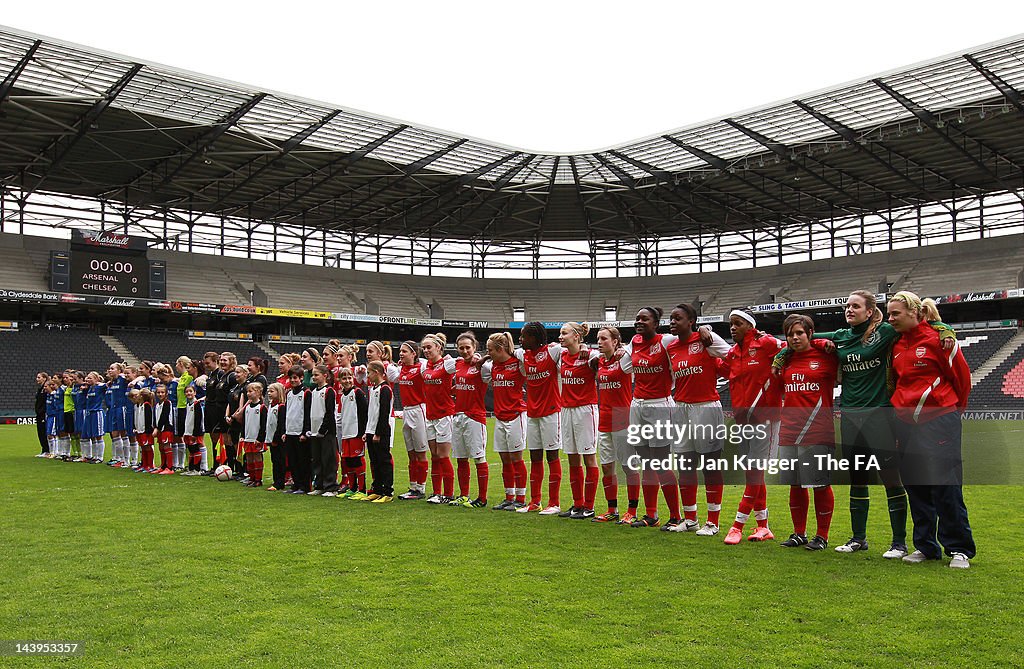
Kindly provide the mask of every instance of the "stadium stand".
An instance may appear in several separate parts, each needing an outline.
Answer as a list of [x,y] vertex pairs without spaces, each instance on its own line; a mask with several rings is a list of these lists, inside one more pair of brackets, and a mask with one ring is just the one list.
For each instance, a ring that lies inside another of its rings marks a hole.
[[1024,408],[1024,343],[1017,346],[1015,350],[987,376],[973,387],[970,402],[971,408],[1016,409]]
[[[642,306],[653,303],[667,308],[683,301],[703,304],[703,314],[724,314],[737,305],[783,302],[842,295],[854,286],[881,292],[909,289],[927,297],[1018,288],[1024,263],[1024,238],[1002,237],[741,270],[649,277],[550,280],[490,279],[381,273],[150,249],[150,258],[166,260],[168,297],[175,300],[250,305],[250,291],[265,293],[267,305],[272,307],[500,322],[513,321],[512,307],[525,307],[528,320],[554,321],[572,319],[604,320],[606,306],[616,308],[620,319],[627,319]],[[49,250],[67,250],[63,240],[0,233],[0,289],[46,290]]]
[[71,367],[87,372],[96,371],[104,374],[109,364],[117,359],[116,354],[102,341],[93,329],[55,325],[49,327],[23,323],[18,331],[0,331],[0,341],[6,354],[7,360],[0,374],[0,412],[23,411],[32,407],[32,401],[35,391],[34,376],[40,371],[52,373]]
[[[245,364],[249,357],[256,356],[267,359],[267,353],[254,343],[238,339],[226,340],[207,338],[190,338],[186,332],[119,328],[111,328],[111,333],[128,347],[131,352],[140,360],[146,359],[171,364],[181,355],[186,355],[195,360],[200,360],[206,351],[233,351],[241,364]],[[276,370],[276,361],[270,361],[270,371]]]
[[966,360],[972,372],[976,370],[993,355],[1016,334],[1017,330],[1013,328],[999,328],[986,330],[971,330],[958,332],[958,338]]

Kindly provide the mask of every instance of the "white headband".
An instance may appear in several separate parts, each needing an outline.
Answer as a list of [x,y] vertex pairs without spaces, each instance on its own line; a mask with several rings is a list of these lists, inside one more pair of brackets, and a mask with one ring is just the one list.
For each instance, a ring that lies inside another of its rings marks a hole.
[[744,311],[734,309],[730,313],[730,318],[734,316],[738,317],[748,322],[752,327],[756,327],[756,322],[753,316]]

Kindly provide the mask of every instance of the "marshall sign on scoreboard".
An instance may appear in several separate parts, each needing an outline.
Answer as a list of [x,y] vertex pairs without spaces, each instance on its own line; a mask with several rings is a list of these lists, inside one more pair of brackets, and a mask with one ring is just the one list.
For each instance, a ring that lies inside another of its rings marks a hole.
[[[146,239],[106,231],[72,230],[70,250],[70,265],[67,279],[69,292],[81,294],[96,294],[120,297],[151,298],[151,269],[147,254]],[[54,270],[53,277],[59,274]]]

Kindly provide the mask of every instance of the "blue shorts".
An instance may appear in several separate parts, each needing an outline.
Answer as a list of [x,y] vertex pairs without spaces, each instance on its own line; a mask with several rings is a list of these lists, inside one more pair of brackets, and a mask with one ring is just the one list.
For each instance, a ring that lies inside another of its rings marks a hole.
[[130,417],[132,413],[129,409],[122,407],[118,408],[116,407],[108,410],[106,416],[106,432],[126,432],[131,428],[130,423]]
[[74,427],[72,432],[81,436],[85,436],[82,434],[85,424],[87,413],[85,410],[75,410],[74,415]]
[[45,434],[49,436],[57,436],[57,434],[63,430],[63,426],[58,424],[63,422],[61,415],[61,420],[59,422],[57,416],[47,416],[45,420]]
[[105,434],[104,423],[104,411],[90,411],[85,416],[80,435],[82,438],[91,439],[100,438]]

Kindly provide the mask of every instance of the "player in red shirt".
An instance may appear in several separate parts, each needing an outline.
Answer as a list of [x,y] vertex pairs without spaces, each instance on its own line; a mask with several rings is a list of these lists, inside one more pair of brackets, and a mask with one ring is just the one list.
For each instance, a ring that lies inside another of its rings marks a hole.
[[561,512],[558,516],[576,519],[586,519],[594,517],[594,507],[599,471],[597,457],[598,400],[595,367],[600,354],[586,346],[583,341],[589,330],[588,325],[567,321],[560,330],[559,341],[563,348],[559,365],[561,400],[561,418],[563,448],[568,456],[573,504],[569,510]]
[[[485,397],[491,374],[490,362],[481,365],[480,359],[476,354],[478,343],[473,332],[464,332],[455,340],[459,358],[445,360],[446,368],[454,374],[455,414],[453,420],[452,450],[457,460],[459,491],[459,496],[452,500],[448,505],[470,508],[486,508],[489,469],[486,457],[486,444],[487,438]],[[479,495],[474,499],[469,498],[470,484],[470,459],[475,461]]]
[[[562,470],[558,452],[561,447],[559,376],[559,364],[563,348],[557,343],[547,343],[547,333],[542,323],[531,322],[524,325],[521,331],[521,348],[516,349],[515,355],[523,364],[527,378],[527,445],[530,451],[530,504],[515,510],[520,513],[540,511],[542,515],[556,515],[561,512],[559,498]],[[549,505],[541,509],[541,488],[544,476],[544,458],[549,462]]]
[[703,528],[697,520],[698,464],[695,456],[702,455],[705,461],[721,459],[723,442],[720,435],[724,432],[725,418],[717,388],[718,372],[718,361],[728,353],[730,345],[708,327],[696,332],[697,315],[693,306],[684,303],[675,307],[670,315],[670,333],[678,338],[667,346],[674,379],[674,415],[677,425],[685,426],[691,431],[681,442],[673,444],[672,451],[682,457],[678,477],[684,521],[670,529],[680,532],[694,531],[699,536],[713,536],[719,533],[719,518],[724,485],[723,472],[719,469],[704,470],[704,476],[708,515]]
[[[827,547],[830,525],[834,509],[834,499],[829,468],[822,458],[835,456],[835,430],[833,414],[833,401],[838,369],[838,357],[811,345],[814,328],[813,319],[803,314],[791,314],[784,321],[783,328],[791,354],[783,367],[780,380],[783,396],[780,435],[780,460],[797,465],[781,471],[781,483],[790,485],[790,509],[794,528],[792,535],[780,545],[788,548],[803,546],[809,550],[821,551]],[[813,489],[816,520],[816,535],[808,542],[806,531],[809,502],[808,487]]]
[[[628,466],[629,459],[637,453],[626,437],[629,421],[629,409],[632,398],[632,376],[624,369],[630,366],[630,357],[621,355],[622,338],[616,327],[607,327],[599,330],[597,339],[600,355],[596,362],[599,410],[598,433],[598,447],[603,476],[602,481],[608,508],[606,513],[594,518],[592,522],[615,522],[628,525],[636,519],[641,487],[641,476],[639,471]],[[626,476],[628,511],[620,517],[618,511],[618,482],[616,468],[618,462]]]
[[386,365],[386,376],[389,383],[397,386],[403,409],[403,436],[409,459],[409,470],[410,490],[397,498],[404,500],[416,500],[425,498],[425,484],[428,472],[427,453],[429,449],[426,427],[427,423],[423,372],[426,366],[426,361],[420,358],[419,346],[414,341],[405,341],[401,346],[399,352],[400,365]]
[[492,508],[495,510],[512,511],[526,506],[525,499],[527,472],[523,456],[525,448],[526,425],[524,396],[525,370],[521,361],[514,356],[515,347],[511,334],[506,331],[489,335],[486,345],[491,366],[490,381],[492,387],[495,419],[493,448],[502,461],[502,477],[506,499]]
[[951,559],[949,567],[968,569],[976,549],[962,492],[961,413],[966,408],[971,388],[970,371],[958,344],[950,352],[943,349],[939,335],[927,320],[938,320],[938,312],[933,300],[922,301],[915,293],[900,290],[888,302],[888,321],[902,337],[893,345],[891,369],[896,383],[891,400],[895,414],[895,427],[901,450],[901,474],[909,499],[913,528],[914,552],[902,558],[907,564],[941,559],[943,547]]
[[[757,330],[754,316],[746,310],[736,308],[729,314],[730,330],[735,344],[724,359],[729,381],[731,399],[737,425],[753,425],[757,434],[740,445],[739,453],[753,460],[768,460],[777,457],[781,392],[771,372],[773,358],[783,345],[776,338]],[[734,522],[723,542],[729,545],[738,544],[742,537],[742,530],[751,512],[754,511],[757,527],[747,540],[762,541],[775,539],[768,526],[767,492],[762,469],[752,466],[745,471],[746,484]]]
[[426,360],[422,371],[426,409],[426,427],[428,444],[431,454],[431,476],[433,493],[426,501],[433,504],[446,504],[452,500],[454,493],[454,469],[451,462],[452,418],[456,412],[452,394],[453,368],[445,362],[444,351],[447,340],[443,333],[424,335],[420,346]]
[[675,473],[666,467],[655,469],[647,464],[654,460],[669,461],[672,438],[665,435],[665,429],[648,440],[639,430],[669,424],[674,403],[672,396],[673,375],[667,348],[677,337],[657,333],[663,311],[660,307],[643,307],[638,311],[635,321],[636,334],[624,349],[630,360],[627,371],[633,373],[634,387],[630,411],[630,427],[638,432],[631,438],[643,466],[641,475],[645,515],[632,523],[632,527],[656,527],[661,524],[657,512],[658,490],[660,486],[671,516],[663,529],[670,529],[682,522],[679,506],[679,492]]

